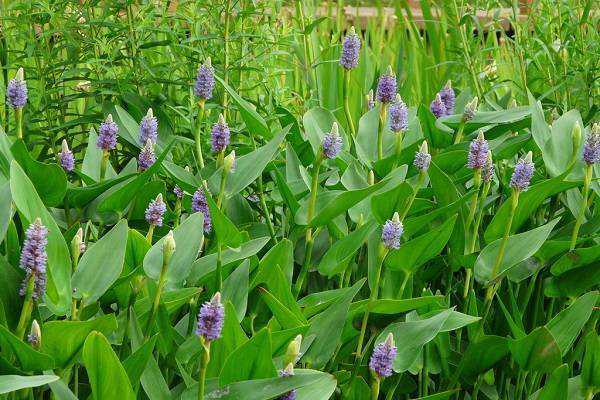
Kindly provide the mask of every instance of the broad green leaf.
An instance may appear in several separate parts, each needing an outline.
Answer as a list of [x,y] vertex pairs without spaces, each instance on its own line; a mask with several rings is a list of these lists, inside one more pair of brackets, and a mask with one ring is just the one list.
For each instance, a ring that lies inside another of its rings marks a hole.
[[28,344],[22,341],[13,334],[4,326],[0,324],[0,345],[6,354],[10,354],[15,357],[22,371],[43,371],[53,369],[55,363],[51,356],[35,350],[35,349]]
[[[81,172],[88,176],[97,182],[100,180],[100,174],[101,160],[103,156],[102,150],[97,147],[97,134],[94,128],[90,128],[88,136],[88,142],[81,169]],[[107,164],[106,176],[105,177],[109,179],[116,177],[116,173],[109,161]]]
[[213,199],[211,195],[207,195],[206,200],[208,204],[213,230],[217,240],[221,246],[236,248],[240,246],[243,240],[241,233],[236,226],[225,214],[222,210],[218,208],[216,203]]
[[0,243],[4,240],[10,222],[14,212],[12,205],[12,200],[10,186],[10,182],[6,181],[4,184],[0,185]]
[[552,334],[545,326],[537,328],[524,338],[515,340],[509,339],[508,346],[515,360],[524,371],[535,371],[545,373],[551,372],[561,364],[561,351]]
[[135,389],[139,383],[142,375],[152,355],[158,336],[156,335],[152,337],[136,350],[123,361],[123,366],[128,376],[133,388]]
[[50,383],[56,381],[60,377],[53,375],[23,376],[13,375],[0,375],[0,394],[8,393],[16,391],[22,389],[42,386]]
[[407,182],[403,182],[403,183],[388,191],[383,193],[373,195],[371,199],[371,206],[372,212],[376,220],[380,225],[384,224],[386,220],[391,219],[394,213],[397,212],[401,213],[405,211],[409,199],[413,194],[415,189]]
[[133,174],[128,174],[120,176],[105,181],[86,186],[68,187],[66,195],[66,200],[71,207],[83,207],[112,187],[133,177]]
[[73,275],[72,280],[72,286],[76,291],[74,296],[79,299],[83,299],[83,303],[86,305],[92,304],[106,292],[121,274],[123,267],[127,242],[128,229],[126,220],[122,220],[100,239],[100,240],[89,247],[80,259],[77,269]]
[[271,357],[271,339],[269,330],[265,327],[233,352],[229,356],[225,362],[219,377],[219,384],[222,386],[235,382],[255,379],[268,378],[277,376],[277,371]]
[[250,264],[249,260],[246,260],[232,272],[223,283],[222,297],[225,301],[229,300],[235,307],[237,318],[241,323],[241,321],[246,313],[246,309],[248,300],[249,274],[249,268]]
[[[23,277],[21,273],[14,267],[2,256],[0,259],[0,276],[3,276],[0,280],[0,319],[1,323],[5,323],[9,329],[16,329],[19,319],[22,307],[22,299],[19,295],[19,291],[21,286]],[[6,321],[2,321],[2,312],[3,310]]]
[[[508,109],[496,111],[478,111],[473,119],[472,119],[465,124],[464,134],[467,135],[482,128],[487,128],[486,136],[497,137],[503,133],[511,131],[515,132],[530,126],[531,120],[531,108],[528,106],[521,106]],[[435,125],[447,129],[457,129],[463,116],[461,114],[438,118]]]
[[101,333],[94,331],[88,335],[85,341],[82,354],[82,359],[86,369],[94,400],[98,400],[111,398],[115,399],[132,400],[136,397],[133,391],[128,377],[126,372],[108,341]]
[[[227,358],[233,351],[241,346],[249,340],[239,324],[235,312],[235,308],[231,302],[225,302],[225,317],[221,337],[211,344],[210,355],[210,359],[207,374],[208,377],[218,377]],[[198,338],[194,335],[192,338],[192,354],[198,354],[201,349],[198,342]],[[185,353],[181,352],[183,346],[177,351],[178,357],[182,357],[185,360],[189,360],[190,352]]]
[[[303,116],[303,120],[306,136],[312,147],[314,154],[317,154],[321,151],[322,141],[325,135],[331,131],[333,123],[337,121],[334,115],[327,109],[319,107],[314,107],[307,111]],[[343,140],[342,149],[347,150],[350,148],[348,138],[341,124],[338,124],[339,128],[339,133]]]
[[557,277],[553,277],[545,282],[544,294],[549,297],[575,297],[583,294],[600,283],[600,261],[587,266],[567,271],[563,274]]
[[290,329],[302,326],[306,323],[301,316],[287,308],[280,300],[264,288],[259,288],[261,297],[271,311],[273,315],[284,329]]
[[[545,144],[542,153],[545,165],[551,177],[558,176],[566,171],[572,156],[573,142],[572,131],[575,124],[579,122],[580,128],[584,125],[578,110],[569,110],[552,123],[551,134]],[[582,140],[580,147],[584,144]]]
[[475,263],[474,268],[475,278],[481,282],[488,282],[496,279],[514,266],[535,254],[546,240],[560,219],[560,218],[553,220],[542,226],[526,232],[509,236],[506,244],[503,258],[494,275],[492,275],[502,239],[498,239],[487,245],[480,253]]
[[[275,264],[278,265],[286,278],[288,282],[292,283],[294,268],[294,245],[289,239],[285,238],[278,242],[275,246],[271,247],[261,259],[258,266],[258,271],[262,271],[263,269]],[[258,273],[253,281],[252,280],[251,288],[253,288],[259,283],[255,283],[260,279],[260,273]]]
[[600,338],[596,332],[590,332],[587,336],[585,340],[586,345],[585,349],[585,353],[582,364],[581,375],[582,385],[589,391],[596,392],[600,391]]
[[[444,297],[440,295],[434,296],[426,296],[408,299],[377,299],[372,304],[370,312],[374,314],[380,314],[391,315],[403,313],[443,301]],[[350,313],[361,313],[365,311],[369,301],[370,300],[366,299],[351,304]]]
[[468,382],[472,382],[472,380],[480,374],[488,370],[505,357],[508,353],[507,339],[505,337],[486,335],[476,341],[470,343],[459,364],[460,376]]
[[46,303],[50,310],[57,315],[64,315],[69,312],[72,293],[70,284],[71,266],[69,250],[61,231],[54,219],[38,195],[32,183],[18,164],[14,160],[11,164],[11,173],[10,184],[12,197],[16,207],[24,218],[23,225],[26,226],[39,217],[44,225],[48,228],[48,244],[46,248],[48,257],[47,272]]
[[585,248],[578,248],[565,253],[553,264],[550,270],[553,275],[558,276],[566,272],[592,263],[600,259],[600,244]]
[[535,400],[545,400],[568,399],[568,388],[569,368],[567,364],[563,364],[555,369],[546,381],[540,392],[535,398]]
[[460,389],[452,389],[454,390],[450,390],[442,392],[441,392],[427,396],[421,397],[420,398],[414,400],[447,400],[452,398],[459,390]]

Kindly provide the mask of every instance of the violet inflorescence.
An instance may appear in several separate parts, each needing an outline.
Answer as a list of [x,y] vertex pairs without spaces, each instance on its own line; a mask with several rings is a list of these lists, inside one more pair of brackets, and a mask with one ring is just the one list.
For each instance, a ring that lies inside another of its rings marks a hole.
[[439,93],[437,93],[435,98],[430,104],[430,110],[435,117],[438,118],[445,116],[447,113],[446,107]]
[[28,228],[26,232],[26,237],[21,252],[20,263],[20,267],[24,270],[26,275],[20,290],[20,296],[26,295],[28,283],[33,278],[33,288],[32,299],[38,300],[42,298],[45,292],[46,286],[46,270],[47,258],[46,247],[48,242],[47,238],[48,234],[48,229],[44,226],[38,217]]
[[351,27],[343,41],[341,53],[339,62],[342,67],[348,70],[358,67],[359,55],[361,47],[361,43],[360,39],[356,33],[354,27]]
[[333,159],[337,157],[341,150],[343,142],[341,137],[339,134],[339,129],[337,123],[334,122],[331,129],[331,132],[325,135],[323,139],[322,144],[323,153],[327,159]]
[[471,141],[468,155],[467,166],[470,169],[481,169],[485,167],[488,157],[489,145],[482,132],[480,131],[477,137]]
[[397,355],[397,349],[395,345],[392,333],[389,333],[385,341],[376,345],[372,353],[369,363],[369,367],[374,374],[379,378],[383,378],[391,376],[393,371],[393,363]]
[[147,113],[142,119],[140,123],[139,131],[139,135],[140,143],[145,144],[149,140],[154,144],[156,144],[158,137],[158,122],[157,118],[153,114],[153,110],[150,108]]
[[389,110],[389,122],[391,131],[395,133],[407,131],[408,127],[408,109],[406,105],[398,93],[394,102],[390,105]]
[[386,248],[396,250],[400,248],[400,240],[403,233],[404,228],[402,223],[399,218],[399,213],[395,212],[392,219],[386,221],[383,226],[382,229],[381,239],[383,244]]
[[178,199],[180,200],[183,199],[184,195],[184,191],[178,186],[180,185],[175,185],[174,189],[173,187],[173,192],[177,198]]
[[97,143],[97,147],[102,150],[105,151],[113,150],[116,146],[117,142],[118,126],[113,120],[112,114],[109,114],[104,122],[100,125],[98,133]]
[[166,211],[166,205],[163,200],[162,196],[163,195],[159,193],[155,199],[150,202],[145,212],[145,218],[148,223],[149,224],[154,226],[161,227],[163,223],[163,216]]
[[60,164],[63,169],[68,172],[73,172],[75,163],[74,156],[71,150],[69,149],[68,144],[64,138],[61,147],[61,152],[59,152],[59,158]]
[[212,223],[208,204],[206,198],[206,189],[201,187],[197,189],[192,198],[192,210],[195,212],[200,212],[203,214],[204,218],[203,228],[205,233],[210,233],[212,229]]
[[449,80],[439,93],[441,99],[445,107],[446,112],[445,115],[451,115],[454,113],[455,103],[455,93],[453,89],[450,81]]
[[140,171],[144,171],[151,167],[156,161],[156,156],[154,150],[154,144],[149,138],[140,152],[138,159],[138,164]]
[[585,145],[584,143],[583,158],[584,162],[589,165],[596,164],[600,162],[600,123],[596,123],[591,127],[589,135],[587,135]]
[[230,129],[224,118],[223,114],[219,114],[219,119],[213,126],[211,132],[211,140],[212,152],[217,153],[222,151],[230,144]]
[[529,186],[535,169],[534,165],[532,161],[532,154],[530,151],[526,156],[521,158],[517,163],[515,167],[514,171],[510,180],[510,186],[514,189],[520,191],[526,191]]
[[397,84],[396,77],[390,65],[385,73],[380,76],[378,83],[376,95],[377,100],[382,103],[389,103],[393,102],[396,98],[397,90]]
[[201,337],[207,341],[213,341],[220,338],[224,320],[224,308],[221,302],[221,296],[218,291],[211,299],[212,300],[205,302],[201,307],[198,316],[196,335]]
[[431,161],[431,154],[429,154],[428,149],[427,141],[423,141],[420,147],[419,151],[416,152],[413,164],[416,168],[425,173],[429,168]]
[[24,79],[24,73],[23,68],[19,68],[15,77],[9,81],[7,86],[6,93],[6,98],[11,107],[15,109],[19,109],[23,108],[26,104],[28,99],[28,91],[26,83]]
[[211,64],[211,59],[207,58],[204,64],[200,66],[197,73],[196,80],[194,88],[194,94],[202,100],[208,100],[212,98],[215,82],[214,73],[214,69]]

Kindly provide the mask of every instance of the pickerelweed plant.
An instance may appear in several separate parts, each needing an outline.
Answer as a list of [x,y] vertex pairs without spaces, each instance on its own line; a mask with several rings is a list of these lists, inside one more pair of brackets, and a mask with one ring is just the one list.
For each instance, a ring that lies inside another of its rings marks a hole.
[[593,400],[600,392],[600,339],[598,335],[600,268],[600,126],[598,122],[598,14],[590,2],[540,0],[499,10],[495,2],[480,2],[472,9],[455,2],[396,2],[393,6],[355,9],[347,2],[222,1],[198,2],[5,2],[0,47],[4,99],[0,140],[0,398],[15,399],[340,399],[560,399]]

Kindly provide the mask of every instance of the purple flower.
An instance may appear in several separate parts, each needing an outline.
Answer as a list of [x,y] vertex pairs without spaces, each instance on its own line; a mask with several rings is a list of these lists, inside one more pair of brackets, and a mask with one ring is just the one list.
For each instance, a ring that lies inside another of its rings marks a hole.
[[157,119],[153,114],[153,110],[150,108],[147,113],[142,119],[140,123],[139,132],[140,143],[144,144],[149,140],[154,144],[156,144],[158,135],[158,123]]
[[184,191],[177,185],[176,184],[173,190],[174,195],[175,194],[177,198],[181,200],[184,196]]
[[107,151],[111,150],[115,148],[117,143],[118,125],[114,122],[111,114],[109,114],[104,122],[100,125],[99,130],[97,141],[97,147],[103,151]]
[[323,154],[329,159],[333,159],[337,157],[342,148],[342,139],[339,134],[338,126],[335,121],[332,126],[331,132],[325,135],[322,142]]
[[394,103],[391,104],[389,108],[389,115],[390,129],[395,133],[399,132],[406,131],[408,127],[408,110],[406,105],[398,94]]
[[74,164],[75,162],[73,154],[69,148],[67,142],[63,138],[61,152],[59,152],[59,158],[61,167],[66,171],[70,172],[74,170]]
[[482,178],[484,182],[490,182],[493,178],[494,170],[494,166],[492,158],[492,154],[491,151],[488,151],[487,157],[485,165],[482,169]]
[[415,155],[413,165],[423,172],[427,171],[431,162],[431,156],[428,151],[427,141],[424,141],[420,147],[419,151]]
[[441,99],[445,106],[446,110],[446,115],[450,115],[454,113],[455,101],[455,93],[451,85],[451,81],[449,80],[441,91],[439,92]]
[[437,93],[435,99],[431,102],[430,106],[430,110],[437,119],[446,115],[446,108],[443,102],[439,93]]
[[517,163],[510,181],[510,186],[514,189],[521,191],[524,191],[528,189],[529,185],[535,169],[534,165],[532,161],[532,153],[528,152],[526,156],[520,159]]
[[[293,368],[293,364],[289,363],[286,367],[285,369],[279,371],[279,375],[280,377],[284,377],[293,376],[294,374]],[[279,400],[295,400],[297,396],[297,393],[295,389],[292,390],[278,397]]]
[[48,230],[42,223],[38,217],[28,228],[26,232],[26,236],[21,253],[20,262],[21,268],[25,271],[26,275],[20,291],[21,296],[25,295],[29,280],[33,278],[33,299],[37,300],[41,298],[45,292],[46,284],[46,271],[47,255],[46,250]]
[[23,68],[19,68],[15,77],[9,81],[7,86],[6,93],[7,102],[15,109],[20,109],[24,107],[27,101],[28,97],[28,91],[26,83],[24,79],[24,75]]
[[221,295],[217,291],[210,301],[205,302],[202,306],[199,312],[196,333],[196,335],[203,337],[206,341],[213,341],[220,338],[224,320],[224,308],[221,302]]
[[339,62],[341,66],[348,70],[355,68],[358,64],[361,45],[360,39],[356,33],[354,27],[351,27],[348,32],[343,42],[341,54]]
[[484,167],[487,161],[489,148],[487,140],[486,140],[482,131],[480,131],[477,137],[471,141],[470,146],[470,150],[468,156],[467,167],[470,169],[480,169]]
[[138,159],[138,164],[140,171],[144,171],[151,167],[155,163],[156,159],[153,142],[149,138],[146,143],[140,152]]
[[396,77],[390,65],[386,72],[379,78],[376,96],[377,96],[377,100],[383,103],[389,103],[395,100],[396,97],[397,87]]
[[475,117],[477,109],[478,103],[478,97],[474,97],[471,101],[466,104],[463,112],[463,116],[462,118],[464,122],[469,121],[473,119]]
[[393,334],[389,333],[385,341],[376,345],[372,353],[369,363],[369,368],[381,378],[383,378],[391,376],[393,371],[392,366],[397,354],[397,349],[394,343]]
[[197,74],[194,90],[195,95],[200,98],[204,100],[208,100],[212,98],[212,93],[215,85],[214,70],[211,64],[211,59],[207,58],[204,64],[199,67]]
[[212,229],[212,223],[209,209],[206,197],[204,188],[198,188],[194,194],[192,198],[192,210],[195,212],[201,212],[204,217],[204,224],[203,228],[205,233],[210,233]]
[[211,139],[212,151],[216,153],[223,151],[230,142],[230,130],[222,114],[220,114],[218,122],[213,125],[211,133]]
[[382,232],[381,239],[385,247],[389,249],[400,249],[400,239],[402,235],[403,231],[403,225],[399,218],[397,211],[391,220],[387,220],[384,224],[382,228]]
[[155,199],[150,202],[145,212],[145,218],[148,224],[159,227],[163,225],[163,216],[166,211],[166,205],[163,200],[162,196],[163,195],[159,193]]
[[600,162],[600,123],[595,123],[590,130],[590,132],[587,136],[586,141],[583,152],[583,160],[589,165],[595,164]]

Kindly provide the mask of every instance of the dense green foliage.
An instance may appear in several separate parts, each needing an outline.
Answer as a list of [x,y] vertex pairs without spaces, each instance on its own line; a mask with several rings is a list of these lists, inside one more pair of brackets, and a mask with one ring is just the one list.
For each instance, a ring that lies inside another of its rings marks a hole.
[[[593,399],[600,391],[600,338],[598,334],[600,267],[600,164],[582,158],[596,130],[600,103],[600,10],[593,0],[533,0],[528,9],[517,2],[438,0],[374,2],[372,19],[339,13],[345,2],[221,0],[187,1],[57,1],[2,1],[0,35],[1,94],[0,163],[0,399],[199,399],[277,399],[293,390],[299,400],[354,399]],[[391,107],[380,102],[370,109],[367,98],[389,66],[397,79],[399,94],[408,107],[408,128],[392,134],[386,115]],[[198,312],[218,292],[224,308],[224,325],[218,340],[196,335]],[[391,333],[397,348],[392,375],[384,378],[369,368],[370,357]],[[353,22],[362,44],[357,68],[347,71],[339,63],[342,42]],[[470,141],[486,139],[494,165],[490,181],[481,168],[468,168]],[[193,92],[198,68],[210,58],[215,74],[215,92],[204,102]],[[436,119],[429,105],[449,79],[457,94],[454,112]],[[22,67],[29,97],[24,108],[11,107],[7,86]],[[149,146],[140,137],[140,123],[150,108],[158,121],[158,141]],[[103,152],[97,141],[110,114],[118,128],[118,145]],[[231,141],[223,151],[214,152],[213,132],[221,114],[231,130]],[[37,281],[22,267],[28,262],[46,264],[46,294],[36,299]],[[536,168],[528,190],[517,189],[512,177],[530,157]],[[47,263],[22,256],[38,251],[31,236],[47,229]],[[151,223],[146,209],[157,196],[167,205],[161,223]],[[329,158],[322,147],[337,126],[343,149]],[[68,172],[61,163],[64,142],[74,155],[75,169]],[[389,228],[403,225],[399,248],[389,244]],[[417,152],[432,155],[429,169],[413,162]],[[153,148],[155,163],[143,167],[143,152]],[[199,212],[198,190],[207,197]]]

